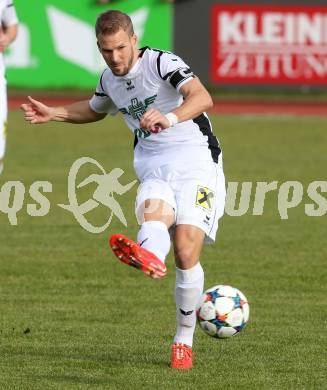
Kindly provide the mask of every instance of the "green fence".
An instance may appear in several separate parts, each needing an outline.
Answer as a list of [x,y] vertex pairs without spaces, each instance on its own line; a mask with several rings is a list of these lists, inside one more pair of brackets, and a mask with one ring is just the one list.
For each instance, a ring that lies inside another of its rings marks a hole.
[[14,0],[20,22],[20,26],[18,38],[6,53],[7,73],[8,82],[11,87],[44,88],[93,88],[97,81],[99,74],[105,65],[97,48],[94,33],[94,26],[97,15],[108,9],[118,9],[129,14],[133,21],[136,33],[139,37],[140,47],[145,45],[170,50],[172,43],[172,9],[171,5],[161,0],[142,0],[114,1],[105,6],[96,4],[96,0],[40,0],[36,1]]

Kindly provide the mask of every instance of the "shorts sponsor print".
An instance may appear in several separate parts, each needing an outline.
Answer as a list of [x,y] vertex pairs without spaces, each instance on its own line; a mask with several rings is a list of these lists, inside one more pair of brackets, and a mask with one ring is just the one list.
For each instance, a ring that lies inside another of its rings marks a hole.
[[139,188],[136,200],[135,211],[139,225],[144,221],[144,213],[153,211],[145,208],[144,203],[147,199],[158,199],[163,200],[175,210],[175,225],[184,224],[194,225],[204,231],[206,235],[205,240],[208,244],[215,241],[219,218],[223,215],[224,211],[226,191],[225,190],[225,180],[221,162],[217,163],[207,161],[195,163],[191,166],[183,164],[169,164],[154,170],[145,177]]

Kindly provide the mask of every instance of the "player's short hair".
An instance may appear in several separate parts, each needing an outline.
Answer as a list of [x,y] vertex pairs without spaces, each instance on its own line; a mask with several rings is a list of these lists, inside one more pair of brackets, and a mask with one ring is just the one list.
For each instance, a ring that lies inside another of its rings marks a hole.
[[95,28],[96,36],[103,35],[109,35],[117,33],[121,29],[128,33],[129,36],[132,36],[134,33],[133,25],[130,17],[126,14],[117,10],[109,10],[99,15],[96,22]]

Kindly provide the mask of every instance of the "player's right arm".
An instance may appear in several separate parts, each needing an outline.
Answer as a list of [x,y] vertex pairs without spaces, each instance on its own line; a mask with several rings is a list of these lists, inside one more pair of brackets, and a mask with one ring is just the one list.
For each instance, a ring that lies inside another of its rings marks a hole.
[[77,124],[93,122],[103,119],[106,115],[106,113],[95,112],[90,106],[89,100],[81,101],[64,106],[52,107],[46,105],[28,96],[29,102],[21,105],[21,109],[25,112],[25,120],[33,124],[40,124],[52,121],[75,123]]
[[93,96],[92,96],[90,100],[80,101],[65,106],[51,107],[44,104],[28,96],[29,103],[27,103],[20,106],[25,113],[25,119],[33,124],[37,124],[46,123],[50,121],[66,122],[79,124],[93,122],[103,119],[107,115],[114,115],[119,111],[109,94],[103,87],[104,78],[103,77],[108,68],[103,71]]

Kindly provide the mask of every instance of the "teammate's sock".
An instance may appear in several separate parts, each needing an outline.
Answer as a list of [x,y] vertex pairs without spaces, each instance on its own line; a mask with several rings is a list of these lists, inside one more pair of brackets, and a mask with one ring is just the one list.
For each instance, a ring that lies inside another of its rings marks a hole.
[[191,347],[193,343],[193,338],[196,322],[196,305],[203,291],[204,281],[204,273],[201,264],[197,263],[195,266],[187,270],[176,268],[176,288],[175,292],[176,308],[177,332],[174,338],[174,343],[183,343]]
[[6,122],[4,122],[0,117],[0,161],[2,161],[2,166],[3,164],[3,160],[5,155],[6,145]]
[[137,242],[141,247],[150,251],[154,254],[161,260],[164,262],[167,255],[170,249],[170,236],[166,224],[160,221],[147,221],[142,224],[137,236]]

